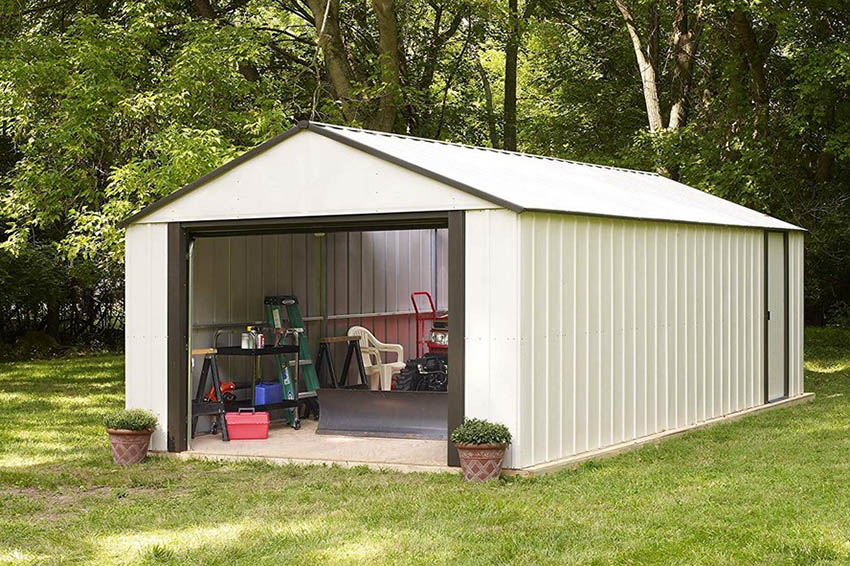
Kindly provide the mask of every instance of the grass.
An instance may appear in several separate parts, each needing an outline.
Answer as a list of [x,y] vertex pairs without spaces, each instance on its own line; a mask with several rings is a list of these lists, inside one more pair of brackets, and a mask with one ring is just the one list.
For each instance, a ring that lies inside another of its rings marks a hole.
[[763,413],[689,434],[613,458],[590,462],[572,470],[533,479],[511,479],[485,485],[466,485],[455,475],[402,474],[367,470],[237,463],[184,462],[158,457],[126,470],[112,466],[108,443],[100,422],[106,411],[122,405],[122,357],[112,356],[0,365],[0,564],[299,564],[707,564],[849,564],[850,556],[850,331],[811,328],[806,335],[806,390],[818,393],[814,403]]

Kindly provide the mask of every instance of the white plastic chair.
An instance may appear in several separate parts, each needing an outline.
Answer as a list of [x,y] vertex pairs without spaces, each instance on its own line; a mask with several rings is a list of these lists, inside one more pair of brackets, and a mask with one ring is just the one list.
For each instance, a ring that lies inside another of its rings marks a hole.
[[[386,391],[391,390],[392,375],[405,367],[403,346],[396,344],[387,344],[380,341],[367,329],[361,326],[354,326],[348,329],[348,336],[356,336],[360,338],[360,347],[363,354],[364,365],[371,382],[373,376],[380,380],[380,389]],[[394,353],[397,361],[389,362],[383,362],[382,353]]]

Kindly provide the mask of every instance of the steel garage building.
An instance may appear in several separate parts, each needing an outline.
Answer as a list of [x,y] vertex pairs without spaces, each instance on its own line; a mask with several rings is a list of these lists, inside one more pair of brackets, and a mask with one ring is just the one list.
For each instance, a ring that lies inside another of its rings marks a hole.
[[[410,345],[412,328],[402,301],[416,288],[428,288],[449,311],[449,370],[447,430],[469,415],[504,422],[515,436],[505,466],[529,469],[723,417],[803,393],[803,229],[654,174],[314,123],[304,122],[148,207],[126,221],[126,405],[152,409],[161,417],[152,448],[175,451],[191,449],[189,396],[198,379],[186,352],[210,341],[205,319],[237,324],[252,319],[254,306],[267,292],[311,294],[326,306],[314,317],[322,334],[344,333],[346,322],[369,323],[378,338]],[[321,235],[346,234],[342,270],[333,257],[317,260]],[[207,239],[235,243],[208,251],[209,274],[201,278],[195,254]],[[338,279],[338,317],[328,313],[328,278]],[[197,296],[205,283],[214,298],[201,305]],[[450,465],[455,457],[450,446],[444,452]]]

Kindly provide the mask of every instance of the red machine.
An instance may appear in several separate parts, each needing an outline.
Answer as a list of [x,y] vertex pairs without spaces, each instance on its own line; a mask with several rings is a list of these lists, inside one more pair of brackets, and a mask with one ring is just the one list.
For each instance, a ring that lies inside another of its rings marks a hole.
[[[236,384],[232,381],[221,382],[222,398],[227,402],[232,402],[236,400],[235,389],[236,391]],[[218,401],[215,391],[215,386],[212,385],[207,395],[203,397],[204,402],[208,402],[213,403]]]
[[416,338],[417,358],[423,356],[423,349],[427,348],[428,353],[448,354],[448,313],[441,311],[436,311],[433,300],[429,292],[423,291],[411,292],[411,297],[416,319]]

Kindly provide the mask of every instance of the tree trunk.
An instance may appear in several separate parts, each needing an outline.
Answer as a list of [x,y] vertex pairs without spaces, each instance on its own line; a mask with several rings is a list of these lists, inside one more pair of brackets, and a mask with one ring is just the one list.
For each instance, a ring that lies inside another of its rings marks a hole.
[[760,43],[753,29],[750,15],[740,8],[736,8],[730,17],[734,38],[737,44],[737,49],[742,59],[741,62],[751,79],[751,95],[754,103],[753,136],[757,138],[765,135],[768,127],[770,94],[765,67],[767,56],[772,48],[777,36],[775,26],[770,26],[767,36]]
[[59,302],[54,298],[50,298],[47,302],[46,324],[45,333],[59,342],[60,340]]
[[[651,57],[652,47],[646,54],[630,8],[623,0],[615,0],[616,6],[624,18],[625,24],[633,45],[633,49],[638,66],[645,103],[650,131],[655,132],[664,128],[657,86],[657,60]],[[654,49],[657,49],[657,42]]]
[[486,116],[491,147],[496,148],[500,148],[499,138],[496,126],[496,120],[494,110],[493,98],[491,86],[487,72],[476,53],[475,62],[482,84],[485,96],[486,112]]
[[517,74],[519,43],[519,23],[518,0],[508,0],[508,31],[505,52],[504,104],[503,110],[504,114],[504,150],[517,151]]
[[672,39],[674,64],[673,65],[671,107],[668,128],[674,130],[684,126],[687,122],[688,102],[694,58],[701,32],[701,17],[702,3],[699,7],[693,22],[693,27],[689,28],[687,7],[684,0],[677,0],[673,23],[673,32]]
[[401,83],[401,60],[398,27],[396,16],[392,0],[372,0],[372,6],[378,21],[380,52],[379,59],[383,92],[380,99],[377,113],[371,125],[380,131],[392,131],[401,105],[403,101]]
[[357,117],[357,108],[352,99],[352,82],[353,72],[348,60],[338,19],[339,7],[338,0],[308,0],[309,6],[313,14],[314,22],[317,31],[318,43],[323,55],[330,83],[336,95],[340,102],[343,115],[347,121],[355,121]]

